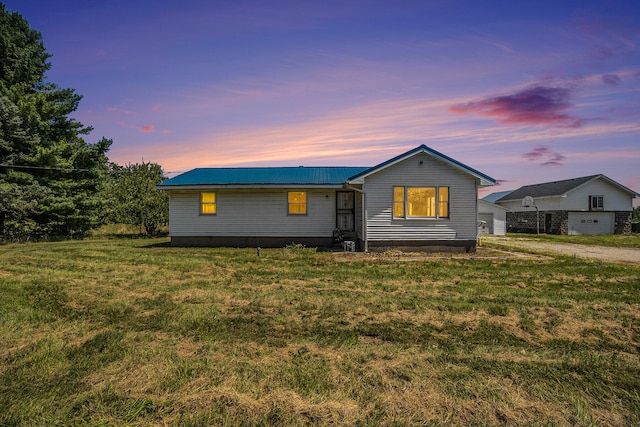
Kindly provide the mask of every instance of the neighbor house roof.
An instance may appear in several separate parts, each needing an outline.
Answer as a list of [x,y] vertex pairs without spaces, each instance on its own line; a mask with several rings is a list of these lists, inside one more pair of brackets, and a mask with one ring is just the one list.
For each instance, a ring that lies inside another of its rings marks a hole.
[[348,183],[361,184],[366,177],[383,169],[393,165],[410,157],[420,153],[425,153],[450,165],[459,170],[472,175],[480,180],[480,186],[486,186],[495,185],[496,180],[468,166],[424,145],[421,145],[409,151],[361,172],[349,178]]
[[513,190],[508,190],[506,191],[494,192],[489,194],[481,199],[490,203],[494,203],[498,200],[513,192]]
[[634,191],[601,174],[594,175],[557,181],[523,186],[513,191],[499,199],[495,202],[500,202],[516,200],[520,200],[527,196],[536,197],[545,197],[562,196],[575,189],[597,179],[601,179],[617,187],[621,190],[627,192],[633,197],[640,197],[640,195]]
[[163,189],[214,186],[234,187],[253,186],[342,186],[348,178],[368,168],[364,167],[301,167],[271,167],[249,168],[197,168],[165,181],[157,187]]

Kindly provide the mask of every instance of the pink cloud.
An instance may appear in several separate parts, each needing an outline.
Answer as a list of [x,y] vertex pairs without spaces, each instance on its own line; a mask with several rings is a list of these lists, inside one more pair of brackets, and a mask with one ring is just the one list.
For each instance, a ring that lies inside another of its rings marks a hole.
[[154,126],[152,125],[147,125],[145,126],[139,126],[138,128],[141,132],[146,133],[150,133],[154,131]]
[[510,95],[496,96],[449,107],[449,111],[457,114],[472,113],[489,117],[495,117],[499,123],[508,124],[541,125],[548,125],[556,127],[566,127],[577,128],[581,126],[585,120],[567,113],[571,106],[569,100],[571,93],[569,89],[557,87],[533,86]]
[[549,147],[543,146],[539,146],[522,155],[522,157],[529,161],[536,162],[543,166],[561,166],[563,165],[562,161],[567,157],[559,153],[553,152]]

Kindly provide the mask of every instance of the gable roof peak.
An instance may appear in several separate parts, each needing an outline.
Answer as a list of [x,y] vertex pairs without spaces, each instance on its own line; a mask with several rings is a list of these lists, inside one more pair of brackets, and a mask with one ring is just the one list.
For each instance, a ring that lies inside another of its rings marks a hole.
[[425,153],[435,158],[479,179],[480,181],[480,186],[486,186],[495,185],[496,180],[460,162],[437,151],[423,144],[415,148],[377,165],[349,178],[347,182],[360,184],[368,176],[379,171],[415,155],[421,153]]

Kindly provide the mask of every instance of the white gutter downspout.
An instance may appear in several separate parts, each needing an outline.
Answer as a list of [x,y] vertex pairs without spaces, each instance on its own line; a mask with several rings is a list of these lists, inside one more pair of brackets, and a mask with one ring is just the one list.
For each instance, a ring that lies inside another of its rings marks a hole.
[[367,216],[366,203],[366,194],[364,190],[364,182],[362,183],[363,189],[361,190],[357,188],[353,187],[348,184],[345,185],[345,187],[351,190],[358,192],[362,194],[362,222],[364,247],[363,249],[366,254],[368,251],[367,227],[366,216]]

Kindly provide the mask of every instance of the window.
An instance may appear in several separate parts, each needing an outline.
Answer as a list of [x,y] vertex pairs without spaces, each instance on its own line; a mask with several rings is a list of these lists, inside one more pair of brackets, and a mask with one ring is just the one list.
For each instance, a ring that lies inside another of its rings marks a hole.
[[438,217],[449,217],[449,187],[438,187]]
[[393,217],[404,217],[404,187],[394,187],[394,196]]
[[307,192],[288,192],[288,215],[307,215]]
[[204,215],[217,215],[216,193],[208,193],[210,192],[204,193],[204,192],[200,194],[200,213]]
[[436,187],[410,187],[406,189],[407,195],[407,217],[432,217],[436,216],[435,209],[436,205],[435,203]]
[[604,209],[603,196],[601,195],[591,195],[590,197],[589,195],[589,200],[590,210],[602,210]]
[[449,187],[394,187],[393,202],[393,216],[397,218],[445,218],[449,217]]

